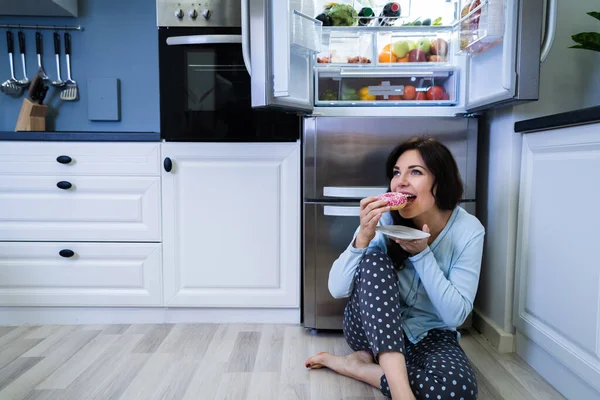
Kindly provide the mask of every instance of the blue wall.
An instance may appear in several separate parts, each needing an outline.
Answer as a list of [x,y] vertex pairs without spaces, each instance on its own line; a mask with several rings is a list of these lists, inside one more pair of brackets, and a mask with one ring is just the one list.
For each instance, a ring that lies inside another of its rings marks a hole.
[[[47,124],[47,131],[89,131],[158,132],[160,128],[159,112],[158,35],[156,24],[156,0],[122,0],[118,2],[102,0],[79,0],[80,13],[78,18],[21,17],[0,16],[0,24],[81,25],[85,28],[82,32],[72,31],[72,74],[80,88],[80,100],[75,102],[63,102],[57,89],[50,87],[45,103],[49,105]],[[120,80],[121,118],[119,122],[94,122],[88,120],[87,80],[91,78],[116,78]],[[0,92],[0,131],[13,131],[24,96],[20,98],[12,98]],[[56,79],[56,71],[52,35],[52,31],[42,31],[44,39],[44,68],[51,79]],[[37,61],[35,53],[35,31],[26,30],[28,75],[30,79],[37,70]],[[10,76],[6,46],[5,29],[0,29],[0,81],[4,81]],[[64,36],[61,30],[61,77],[66,80],[66,66],[64,56]],[[20,56],[15,60],[16,78],[22,78]],[[13,30],[16,52],[18,48],[17,31]]]

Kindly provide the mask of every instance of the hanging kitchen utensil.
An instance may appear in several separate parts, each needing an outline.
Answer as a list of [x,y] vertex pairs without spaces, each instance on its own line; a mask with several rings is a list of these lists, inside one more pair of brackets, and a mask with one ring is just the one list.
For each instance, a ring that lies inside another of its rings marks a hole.
[[37,31],[39,32],[36,32],[36,50],[38,66],[38,72],[42,78],[43,80],[47,80],[49,81],[50,79],[43,68],[42,62],[43,46],[43,40],[41,32]]
[[75,80],[72,79],[71,72],[71,37],[69,33],[64,34],[65,47],[65,51],[67,66],[67,78],[64,89],[61,91],[60,98],[66,101],[76,101],[78,98],[78,86]]
[[15,77],[14,66],[14,61],[13,57],[14,45],[13,35],[11,31],[6,31],[7,42],[7,46],[9,58],[10,70],[11,74],[11,78],[2,83],[1,88],[2,92],[6,94],[11,96],[16,97],[20,96],[22,92],[22,88],[17,85],[17,81]]
[[23,78],[18,81],[18,85],[24,87],[29,87],[30,81],[27,76],[27,72],[25,55],[26,51],[25,40],[25,35],[23,31],[19,31],[18,33],[19,51],[20,49],[22,67],[23,73]]
[[57,75],[57,80],[53,81],[52,85],[56,87],[63,87],[65,84],[61,77],[60,60],[60,35],[58,32],[54,32],[53,36],[54,40],[54,45],[56,65]]

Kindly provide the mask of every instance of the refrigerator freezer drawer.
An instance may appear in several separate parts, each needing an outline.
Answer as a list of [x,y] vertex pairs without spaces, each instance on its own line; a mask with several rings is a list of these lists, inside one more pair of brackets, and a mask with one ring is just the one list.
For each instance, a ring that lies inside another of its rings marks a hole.
[[448,147],[456,160],[461,177],[465,186],[464,199],[475,200],[477,149],[477,120],[473,118],[375,118],[352,117],[344,118],[317,117],[304,119],[303,145],[304,149],[304,197],[307,201],[325,199],[334,200],[338,198],[361,199],[370,195],[381,193],[379,188],[387,188],[389,184],[385,171],[385,163],[390,152],[400,143],[414,136],[434,136]]
[[354,233],[359,225],[359,208],[357,203],[343,204],[304,203],[304,302],[303,307],[305,327],[319,329],[342,329],[343,312],[348,299],[334,299],[329,292],[328,287],[329,272],[333,263],[351,242]]

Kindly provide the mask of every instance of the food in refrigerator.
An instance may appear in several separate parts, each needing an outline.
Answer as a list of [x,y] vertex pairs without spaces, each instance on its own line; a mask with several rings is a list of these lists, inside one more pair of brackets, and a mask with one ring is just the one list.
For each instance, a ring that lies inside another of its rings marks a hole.
[[379,26],[392,26],[396,22],[398,18],[401,14],[401,7],[399,3],[393,2],[389,2],[384,6],[382,11],[379,16],[378,23]]
[[[449,33],[438,33],[437,36],[418,37],[414,36],[399,36],[402,32],[389,33],[385,32],[379,34],[378,45],[385,43],[382,49],[379,53],[378,60],[379,63],[409,62],[413,63],[416,62],[427,62],[444,63],[448,61],[449,47],[449,41],[443,38],[449,36]],[[391,56],[387,54],[391,52]]]

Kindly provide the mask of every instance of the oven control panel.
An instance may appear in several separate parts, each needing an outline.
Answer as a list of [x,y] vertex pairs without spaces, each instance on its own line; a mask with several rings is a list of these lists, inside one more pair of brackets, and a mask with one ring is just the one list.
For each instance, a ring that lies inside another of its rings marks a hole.
[[192,2],[187,2],[167,0],[157,0],[157,25],[160,27],[241,27],[241,7],[240,0],[204,0]]

